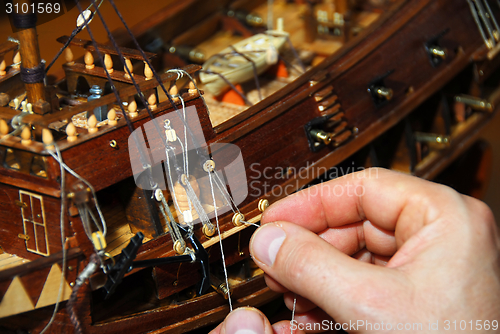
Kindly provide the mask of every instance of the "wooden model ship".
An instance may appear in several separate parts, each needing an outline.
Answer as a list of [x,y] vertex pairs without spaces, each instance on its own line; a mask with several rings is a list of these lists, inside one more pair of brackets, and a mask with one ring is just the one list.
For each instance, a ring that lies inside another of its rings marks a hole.
[[[92,23],[103,14],[94,6],[90,15],[81,8],[80,29],[88,29],[91,40],[65,36],[58,38],[63,45],[85,49],[84,59],[74,60],[66,47],[65,79],[52,86],[44,84],[45,65],[40,60],[34,24],[29,18],[17,18],[19,44],[9,41],[0,46],[0,56],[15,53],[13,65],[0,62],[0,294],[0,330],[39,332],[50,322],[47,332],[119,333],[167,332],[180,333],[221,321],[232,306],[251,305],[258,306],[278,297],[265,286],[262,273],[249,258],[248,241],[267,205],[325,177],[333,167],[386,167],[432,179],[472,146],[479,131],[490,119],[500,96],[498,89],[499,8],[497,2],[485,0],[399,0],[320,1],[189,0],[169,3],[148,20],[131,29],[132,34],[114,33],[108,45],[97,44],[91,34]],[[267,43],[265,50],[237,48],[240,41],[274,30],[272,23],[278,17],[285,18],[279,46]],[[230,80],[205,61],[226,56],[230,50],[239,59],[227,67],[242,62],[244,79]],[[217,75],[226,88],[213,90],[194,80],[200,76]],[[260,51],[270,57],[268,69],[256,69]],[[485,156],[476,148],[477,163]]]

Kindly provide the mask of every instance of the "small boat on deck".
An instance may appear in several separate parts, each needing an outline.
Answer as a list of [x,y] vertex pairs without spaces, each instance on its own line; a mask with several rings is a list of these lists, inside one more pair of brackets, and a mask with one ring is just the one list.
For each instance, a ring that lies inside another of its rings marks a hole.
[[278,30],[270,32],[266,34],[257,34],[241,41],[225,49],[221,52],[213,56],[204,63],[202,71],[200,73],[200,81],[204,84],[204,88],[216,97],[231,88],[228,82],[232,84],[236,84],[245,82],[263,73],[278,61],[278,53],[287,41],[287,33]]

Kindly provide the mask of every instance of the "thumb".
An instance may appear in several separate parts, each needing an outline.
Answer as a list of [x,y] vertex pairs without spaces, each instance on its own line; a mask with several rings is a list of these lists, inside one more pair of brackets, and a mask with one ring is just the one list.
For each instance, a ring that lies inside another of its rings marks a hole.
[[286,288],[308,299],[321,308],[338,321],[354,320],[359,318],[372,319],[381,313],[381,305],[384,305],[385,312],[393,310],[398,314],[401,306],[391,302],[396,298],[400,301],[402,296],[411,293],[411,286],[402,272],[396,269],[390,269],[358,261],[344,254],[312,232],[295,224],[284,222],[265,224],[255,232],[250,243],[250,251],[255,261],[264,272]]
[[268,319],[264,315],[264,314],[257,309],[249,307],[244,307],[233,310],[220,325],[209,334],[274,334],[273,329]]

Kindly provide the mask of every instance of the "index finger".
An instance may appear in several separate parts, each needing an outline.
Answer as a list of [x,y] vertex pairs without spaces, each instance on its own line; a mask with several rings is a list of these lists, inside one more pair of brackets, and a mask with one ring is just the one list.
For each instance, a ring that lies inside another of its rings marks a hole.
[[[454,215],[461,215],[460,205],[457,208],[457,200],[463,202],[461,196],[452,189],[400,173],[378,168],[373,168],[350,174],[340,178],[314,186],[283,199],[270,206],[264,213],[262,219],[262,224],[277,221],[288,221],[304,227],[316,233],[322,232],[329,228],[336,228],[362,221],[368,220],[374,225],[384,230],[396,232],[396,241],[399,246],[413,234],[425,225],[436,220],[444,213]],[[352,233],[350,238],[360,237]]]

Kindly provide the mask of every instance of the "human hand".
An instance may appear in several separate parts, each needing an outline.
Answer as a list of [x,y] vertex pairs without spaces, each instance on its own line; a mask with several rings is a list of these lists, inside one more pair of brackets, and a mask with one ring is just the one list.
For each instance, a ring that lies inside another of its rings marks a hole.
[[[291,309],[294,293],[298,294],[295,320],[304,325],[335,319],[338,324],[360,324],[346,329],[350,332],[370,332],[369,322],[375,332],[397,331],[412,332],[471,332],[477,330],[493,331],[495,319],[497,330],[500,317],[500,265],[499,259],[500,239],[491,211],[482,202],[460,194],[449,188],[412,177],[381,169],[371,169],[343,177],[305,190],[281,200],[267,209],[262,218],[263,227],[258,229],[251,240],[250,249],[255,261],[266,273],[266,282],[271,289],[285,293],[285,302]],[[462,319],[466,325],[465,331],[460,328]],[[398,324],[412,328],[397,328]]]

